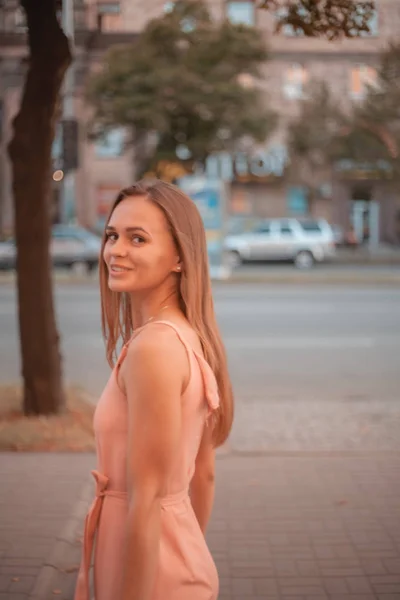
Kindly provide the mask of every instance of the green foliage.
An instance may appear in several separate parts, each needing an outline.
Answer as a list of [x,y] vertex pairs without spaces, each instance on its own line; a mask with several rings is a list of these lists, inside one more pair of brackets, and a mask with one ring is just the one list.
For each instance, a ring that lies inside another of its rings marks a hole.
[[289,177],[294,181],[301,184],[308,190],[309,200],[316,198],[320,192],[322,185],[331,179],[331,171],[334,155],[337,151],[337,140],[340,134],[348,125],[346,116],[332,97],[327,82],[313,81],[308,86],[304,100],[301,101],[298,115],[288,126],[288,147],[290,160]]
[[306,99],[301,103],[299,116],[289,126],[289,151],[291,156],[292,176],[312,189],[317,188],[321,178],[341,160],[351,161],[355,165],[361,165],[368,169],[372,169],[382,177],[400,178],[400,44],[392,44],[382,53],[378,68],[376,84],[369,86],[365,100],[359,105],[352,106],[350,111],[341,109],[325,83],[316,83],[311,86]]
[[400,43],[391,43],[386,50],[382,52],[377,72],[377,79],[375,84],[368,87],[366,98],[362,104],[354,108],[351,130],[347,137],[345,151],[351,154],[355,160],[376,161],[383,160],[390,164],[394,172],[400,174]]
[[382,53],[380,63],[378,70],[376,85],[369,87],[366,99],[359,111],[359,117],[369,122],[384,125],[394,131],[398,132],[400,125],[400,42],[396,43],[391,43],[387,49]]
[[285,25],[291,27],[296,33],[311,37],[324,37],[330,40],[340,39],[344,37],[353,38],[369,32],[369,24],[374,13],[375,4],[374,0],[263,0],[261,7],[274,12],[276,16],[276,30],[280,31]]
[[125,126],[134,133],[136,142],[147,138],[148,134],[156,133],[156,147],[152,149],[153,160],[176,158],[176,149],[181,143],[188,148],[193,160],[202,161],[210,152],[232,148],[244,136],[249,136],[258,141],[263,141],[275,124],[274,114],[265,107],[265,96],[255,86],[245,87],[239,81],[243,73],[257,79],[260,67],[267,58],[267,51],[260,33],[251,28],[212,21],[204,3],[197,1],[178,0],[170,13],[152,21],[131,45],[114,48],[109,52],[102,70],[90,83],[87,97],[94,110],[94,125],[100,131],[116,125]]
[[346,125],[346,117],[336,101],[332,97],[327,83],[323,81],[312,81],[308,87],[305,98],[300,102],[300,111],[296,118],[289,126],[288,145],[294,157],[308,160],[314,168],[319,168],[331,160],[332,141]]

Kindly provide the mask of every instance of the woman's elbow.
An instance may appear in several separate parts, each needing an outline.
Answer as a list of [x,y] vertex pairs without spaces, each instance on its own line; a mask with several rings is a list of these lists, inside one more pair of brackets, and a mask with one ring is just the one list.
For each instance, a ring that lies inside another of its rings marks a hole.
[[194,478],[208,484],[214,484],[215,480],[215,469],[213,465],[207,465],[197,464],[195,471]]

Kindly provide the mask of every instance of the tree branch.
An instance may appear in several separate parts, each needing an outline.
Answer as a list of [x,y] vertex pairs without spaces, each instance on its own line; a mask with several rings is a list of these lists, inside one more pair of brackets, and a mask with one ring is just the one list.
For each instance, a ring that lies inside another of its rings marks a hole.
[[375,2],[371,0],[262,0],[260,7],[275,13],[276,21],[276,32],[282,31],[282,27],[289,26],[296,32],[309,37],[324,37],[330,40],[340,39],[344,37],[353,38],[369,32],[369,25],[375,9]]

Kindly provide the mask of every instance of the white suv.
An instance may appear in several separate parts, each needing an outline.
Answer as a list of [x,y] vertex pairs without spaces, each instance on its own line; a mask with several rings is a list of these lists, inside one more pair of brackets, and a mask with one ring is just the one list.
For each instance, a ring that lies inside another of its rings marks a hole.
[[292,261],[299,268],[305,269],[311,267],[316,263],[332,258],[335,254],[334,234],[330,225],[324,220],[272,219],[261,223],[250,232],[227,236],[224,243],[225,255],[230,266],[237,266],[245,261]]

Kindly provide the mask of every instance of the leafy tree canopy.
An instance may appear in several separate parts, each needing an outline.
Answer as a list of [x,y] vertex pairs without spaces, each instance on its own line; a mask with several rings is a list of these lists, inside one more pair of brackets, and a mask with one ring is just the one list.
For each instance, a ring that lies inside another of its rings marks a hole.
[[305,98],[300,105],[300,112],[289,128],[289,147],[291,156],[292,172],[296,178],[311,187],[338,161],[344,160],[349,161],[355,166],[360,165],[374,169],[383,176],[400,177],[400,44],[393,43],[382,53],[378,66],[376,83],[368,86],[365,98],[360,104],[354,104],[349,111],[341,108],[325,83],[315,81],[309,88]]
[[375,2],[368,0],[262,0],[261,7],[274,12],[276,19],[276,30],[280,31],[284,26],[290,26],[296,33],[311,37],[325,37],[330,40],[339,39],[345,37],[352,38],[369,32],[369,25],[374,14]]
[[300,111],[296,118],[289,126],[288,144],[294,155],[299,158],[307,158],[313,168],[318,168],[323,166],[327,159],[330,160],[331,156],[327,156],[327,151],[330,147],[332,140],[347,124],[346,116],[333,97],[327,83],[323,81],[312,81],[308,87],[306,95],[300,104]]
[[151,21],[132,45],[112,49],[107,56],[102,71],[93,78],[89,86],[88,98],[94,109],[94,122],[99,131],[117,125],[124,126],[134,133],[136,143],[154,133],[155,147],[152,154],[155,160],[176,158],[177,147],[182,146],[188,149],[192,160],[203,161],[210,152],[233,148],[244,135],[258,141],[263,141],[276,123],[274,114],[265,107],[265,95],[258,90],[256,83],[260,67],[267,58],[267,51],[260,33],[249,27],[212,21],[205,5],[199,1],[178,0],[170,13]]
[[317,197],[323,184],[330,180],[332,162],[337,151],[336,142],[340,132],[348,126],[348,119],[332,96],[327,83],[323,81],[311,81],[307,89],[305,98],[301,101],[298,115],[288,126],[288,145],[290,160],[289,176],[298,183],[304,185],[308,190],[310,199]]
[[390,163],[395,172],[400,173],[400,43],[392,43],[382,52],[377,70],[377,77],[375,82],[367,87],[366,97],[361,104],[353,108],[352,121],[348,131],[343,139],[344,147],[342,151],[346,152],[356,160],[384,160]]
[[358,112],[359,116],[367,121],[384,125],[394,133],[399,135],[400,121],[400,42],[392,43],[382,54],[377,73],[377,79],[374,85],[368,87],[368,92],[365,101],[360,108]]

